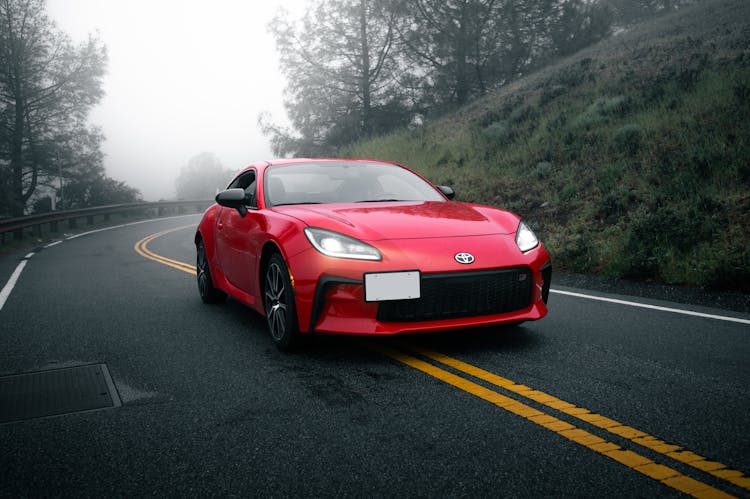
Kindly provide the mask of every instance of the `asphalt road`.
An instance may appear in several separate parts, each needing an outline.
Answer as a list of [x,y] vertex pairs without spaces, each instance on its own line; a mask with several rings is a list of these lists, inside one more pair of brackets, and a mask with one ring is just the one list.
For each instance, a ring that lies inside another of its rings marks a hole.
[[[193,231],[198,215],[143,223],[87,235],[34,252],[0,312],[0,377],[69,366],[106,364],[123,405],[119,407],[0,424],[0,496],[214,496],[645,497],[750,495],[750,325],[553,293],[548,318],[521,326],[389,339],[364,339],[322,336],[294,354],[281,353],[271,344],[263,318],[233,301],[218,305],[203,305],[191,274],[144,257],[133,249],[137,241],[163,230],[186,226],[148,242],[150,252],[181,262],[194,262]],[[749,315],[638,298],[638,302],[748,319]],[[0,257],[0,288],[4,285],[26,252]],[[628,300],[633,298],[559,287],[553,289]]]

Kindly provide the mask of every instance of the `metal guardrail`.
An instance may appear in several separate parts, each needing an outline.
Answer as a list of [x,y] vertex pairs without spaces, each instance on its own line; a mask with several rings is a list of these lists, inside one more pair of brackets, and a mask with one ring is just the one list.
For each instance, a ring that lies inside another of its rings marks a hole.
[[189,209],[193,209],[196,213],[200,213],[213,203],[213,200],[189,200],[187,201],[177,201],[134,203],[111,205],[72,210],[58,211],[21,217],[0,219],[0,244],[5,243],[6,235],[12,233],[14,239],[22,239],[26,229],[35,229],[36,234],[41,237],[44,224],[49,224],[51,232],[58,232],[60,222],[67,222],[69,228],[77,228],[77,220],[85,218],[88,225],[93,225],[95,216],[104,216],[104,221],[108,221],[111,215],[120,213],[126,216],[140,212],[144,214],[154,209],[156,216],[163,216],[168,213],[187,214]]

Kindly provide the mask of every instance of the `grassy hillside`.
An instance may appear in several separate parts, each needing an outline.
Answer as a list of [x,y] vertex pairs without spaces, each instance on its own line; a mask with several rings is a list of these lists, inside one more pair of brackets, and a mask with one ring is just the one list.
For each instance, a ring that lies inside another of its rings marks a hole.
[[410,165],[435,182],[454,185],[461,200],[491,204],[517,212],[533,226],[552,253],[556,269],[743,290],[750,290],[750,21],[750,3],[746,0],[707,1],[690,9],[640,25],[525,78],[453,114],[414,130],[407,130],[354,145],[343,152],[346,156],[388,159]]

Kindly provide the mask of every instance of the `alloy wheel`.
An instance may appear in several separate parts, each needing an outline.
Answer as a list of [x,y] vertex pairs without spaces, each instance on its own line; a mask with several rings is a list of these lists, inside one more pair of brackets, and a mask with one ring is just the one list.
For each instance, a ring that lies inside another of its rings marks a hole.
[[208,262],[206,257],[204,245],[201,242],[198,247],[197,256],[197,277],[200,295],[204,297],[208,295],[210,285],[209,279]]
[[285,280],[281,269],[277,263],[273,262],[268,267],[266,274],[265,299],[266,313],[271,334],[273,339],[278,342],[283,339],[287,331],[287,309]]

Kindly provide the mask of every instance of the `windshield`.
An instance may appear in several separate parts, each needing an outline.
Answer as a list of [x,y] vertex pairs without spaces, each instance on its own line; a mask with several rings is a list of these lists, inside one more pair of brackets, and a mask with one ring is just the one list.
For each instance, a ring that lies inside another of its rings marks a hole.
[[445,201],[445,199],[434,187],[418,176],[406,169],[395,165],[369,162],[311,162],[272,166],[265,173],[265,193],[266,207],[293,204],[319,204],[394,201]]

